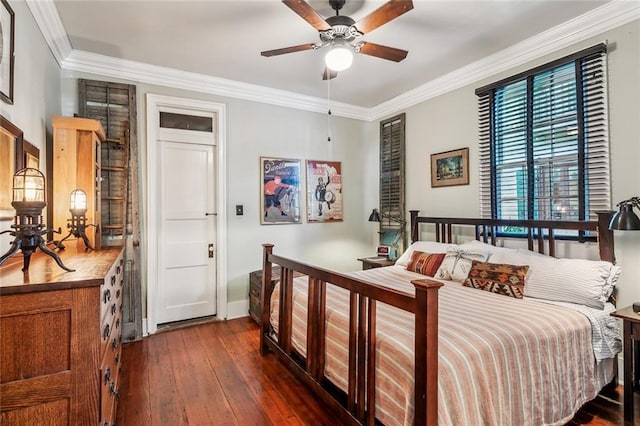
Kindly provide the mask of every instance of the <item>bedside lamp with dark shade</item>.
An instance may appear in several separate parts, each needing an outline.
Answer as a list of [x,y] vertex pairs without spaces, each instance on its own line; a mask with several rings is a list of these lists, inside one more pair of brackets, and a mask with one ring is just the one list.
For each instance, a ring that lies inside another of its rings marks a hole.
[[[617,204],[618,210],[613,216],[609,225],[609,229],[613,230],[634,231],[640,231],[640,219],[633,210],[634,207],[640,211],[640,197],[633,197]],[[635,302],[632,307],[633,311],[640,314],[640,302]]]
[[377,255],[387,257],[390,259],[394,259],[397,255],[396,251],[397,247],[396,247],[401,235],[404,231],[404,227],[407,222],[400,218],[389,215],[384,213],[380,213],[377,209],[373,209],[368,219],[371,222],[381,222],[382,218],[398,223],[403,227],[399,229],[389,228],[379,232],[381,245],[377,249]]
[[612,218],[609,225],[609,229],[614,230],[640,230],[640,218],[634,213],[633,209],[634,207],[640,210],[640,197],[632,197],[617,204],[618,210]]

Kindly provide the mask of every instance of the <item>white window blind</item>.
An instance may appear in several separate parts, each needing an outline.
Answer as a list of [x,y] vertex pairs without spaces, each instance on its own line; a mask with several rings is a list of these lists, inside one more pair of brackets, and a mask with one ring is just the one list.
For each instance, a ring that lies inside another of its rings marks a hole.
[[606,80],[606,46],[598,45],[589,49],[477,90],[479,111],[480,205],[482,216],[502,219],[577,220],[596,220],[595,211],[610,209],[609,155]]

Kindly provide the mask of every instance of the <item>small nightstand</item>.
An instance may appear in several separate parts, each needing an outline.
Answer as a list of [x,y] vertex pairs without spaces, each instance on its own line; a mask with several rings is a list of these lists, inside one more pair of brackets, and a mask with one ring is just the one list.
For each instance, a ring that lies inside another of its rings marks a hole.
[[362,262],[362,270],[364,270],[381,267],[391,266],[395,264],[395,260],[391,260],[385,257],[367,257],[363,258],[358,258],[357,260]]
[[[623,351],[624,363],[624,417],[625,421],[630,421],[633,425],[634,417],[634,394],[638,380],[638,369],[640,369],[640,314],[633,311],[632,307],[627,307],[611,313],[612,316],[619,318],[623,320],[623,343],[624,347]],[[636,369],[636,374],[633,373]]]
[[[262,306],[262,270],[258,270],[250,273],[250,284],[249,299],[250,303],[249,308],[249,313],[259,326],[261,324]],[[272,271],[272,277],[271,284],[272,288],[279,282],[280,278],[281,269],[278,265],[274,265]],[[294,271],[293,276],[296,277],[302,276],[304,274]]]

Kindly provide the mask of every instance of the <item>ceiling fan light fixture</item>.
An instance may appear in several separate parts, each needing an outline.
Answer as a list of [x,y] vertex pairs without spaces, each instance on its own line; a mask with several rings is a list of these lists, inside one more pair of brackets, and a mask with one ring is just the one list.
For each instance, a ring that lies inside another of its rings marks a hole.
[[352,65],[353,61],[353,53],[351,49],[343,42],[336,42],[325,56],[325,64],[330,70],[338,72],[343,71],[347,69]]

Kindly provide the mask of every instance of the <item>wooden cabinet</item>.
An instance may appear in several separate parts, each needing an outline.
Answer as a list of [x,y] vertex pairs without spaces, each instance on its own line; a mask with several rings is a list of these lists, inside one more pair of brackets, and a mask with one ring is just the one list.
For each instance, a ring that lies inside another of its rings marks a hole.
[[21,258],[16,256],[0,268],[0,421],[1,425],[52,424],[113,425],[115,420],[121,361],[121,318],[123,275],[124,268],[121,248],[84,253],[71,247],[60,253],[64,263],[77,271],[66,272],[59,268],[53,259],[39,252],[33,255],[28,275],[21,272]]
[[[82,189],[87,195],[87,223],[96,226],[87,228],[86,233],[92,246],[98,250],[101,246],[101,179],[101,144],[105,137],[105,133],[99,121],[90,119],[70,117],[54,116],[52,122],[54,132],[52,152],[52,170],[49,174],[53,190],[48,202],[52,215],[48,223],[53,229],[61,228],[64,236],[67,231],[67,221],[71,216],[69,209],[69,196],[74,189]],[[77,242],[84,248],[81,239]]]

